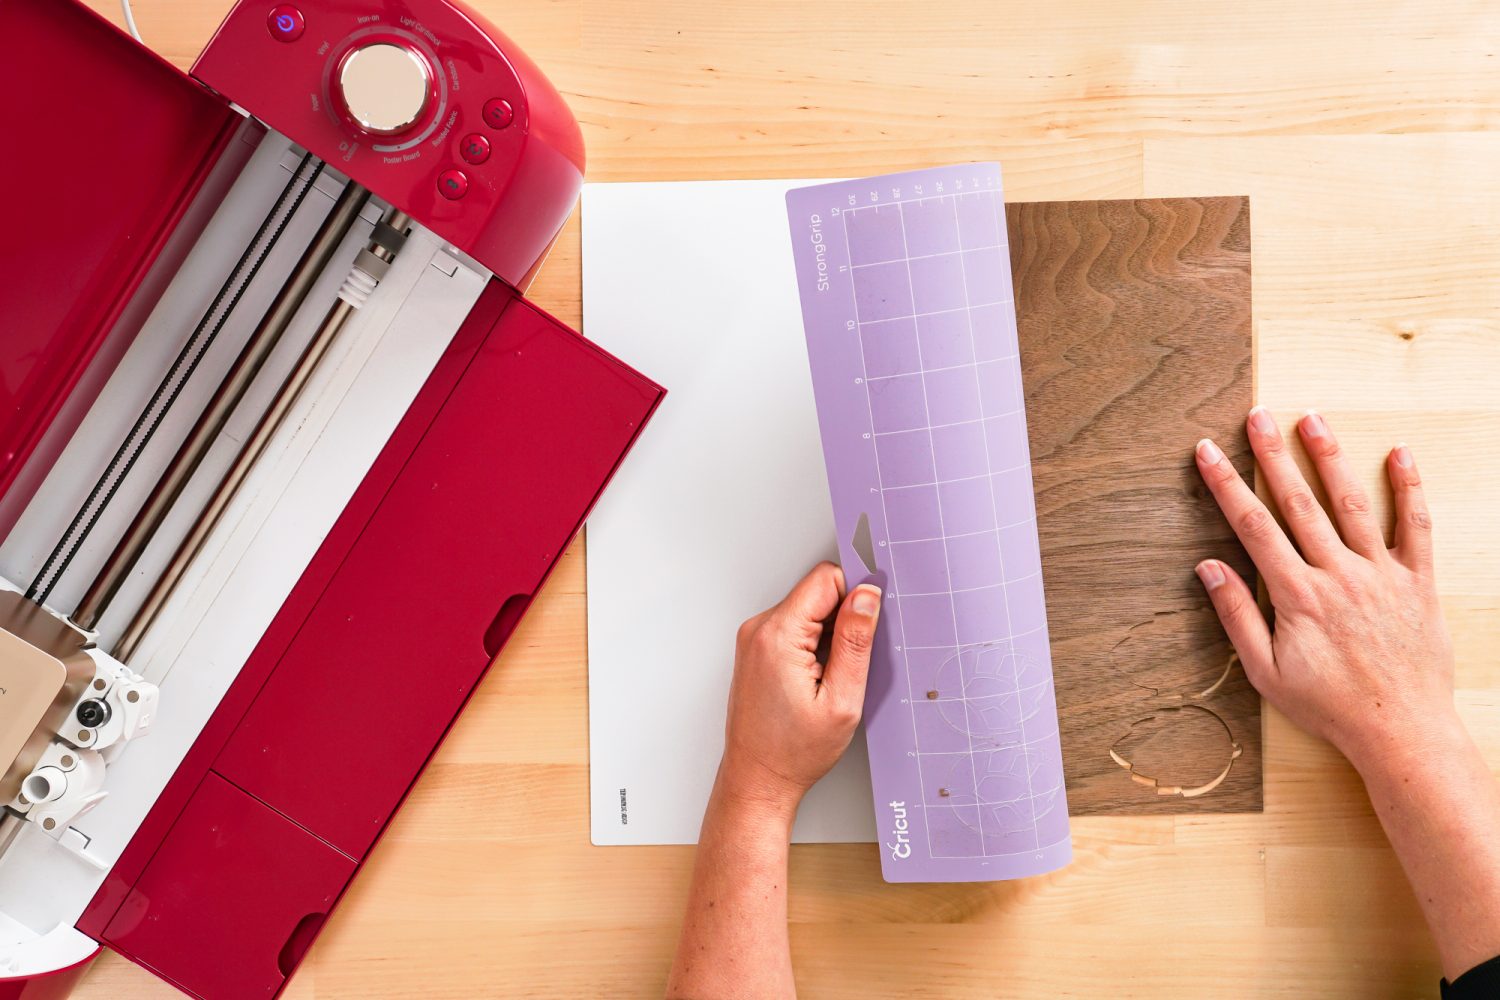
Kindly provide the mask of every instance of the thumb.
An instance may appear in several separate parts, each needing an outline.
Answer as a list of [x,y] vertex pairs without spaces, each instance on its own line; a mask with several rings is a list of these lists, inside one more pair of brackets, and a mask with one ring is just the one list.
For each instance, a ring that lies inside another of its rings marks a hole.
[[875,585],[863,584],[850,591],[843,602],[835,619],[827,666],[823,676],[823,685],[849,706],[862,706],[882,593]]

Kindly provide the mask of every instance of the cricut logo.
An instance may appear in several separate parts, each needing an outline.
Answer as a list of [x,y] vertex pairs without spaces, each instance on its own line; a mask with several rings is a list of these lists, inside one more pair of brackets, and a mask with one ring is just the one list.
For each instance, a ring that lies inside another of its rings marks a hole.
[[907,811],[904,801],[894,801],[889,804],[893,811],[892,823],[895,842],[884,845],[891,851],[893,859],[899,860],[908,858],[911,853],[911,849],[909,837],[909,824],[907,818]]

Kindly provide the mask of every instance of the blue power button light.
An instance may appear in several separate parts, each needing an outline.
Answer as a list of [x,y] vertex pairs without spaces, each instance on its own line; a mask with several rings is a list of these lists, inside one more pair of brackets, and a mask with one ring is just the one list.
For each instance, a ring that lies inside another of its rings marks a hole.
[[281,5],[274,8],[270,13],[267,20],[268,29],[273,38],[283,42],[293,42],[302,36],[305,29],[305,23],[302,13],[296,7],[289,5]]

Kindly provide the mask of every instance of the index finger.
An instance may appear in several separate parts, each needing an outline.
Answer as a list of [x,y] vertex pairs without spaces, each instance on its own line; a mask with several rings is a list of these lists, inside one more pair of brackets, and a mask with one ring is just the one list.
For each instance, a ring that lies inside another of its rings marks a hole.
[[1200,473],[1240,541],[1252,559],[1274,597],[1281,586],[1293,574],[1308,567],[1267,508],[1244,481],[1222,451],[1210,439],[1202,439],[1196,448],[1195,455]]
[[837,565],[826,561],[817,565],[802,578],[770,613],[815,642],[821,634],[823,624],[837,609],[844,595],[845,585],[842,571]]

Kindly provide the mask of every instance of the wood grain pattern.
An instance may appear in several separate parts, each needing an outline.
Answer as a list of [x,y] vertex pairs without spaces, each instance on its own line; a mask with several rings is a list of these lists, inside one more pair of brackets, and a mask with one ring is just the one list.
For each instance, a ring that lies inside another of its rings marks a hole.
[[[809,4],[803,0],[766,0],[751,7],[669,0],[470,0],[542,66],[581,119],[593,180],[854,176],[968,160],[1001,160],[1010,201],[1249,195],[1253,205],[1256,398],[1285,420],[1314,405],[1328,416],[1379,504],[1384,452],[1402,439],[1416,450],[1434,519],[1438,583],[1458,651],[1459,709],[1491,763],[1500,765],[1500,440],[1500,170],[1500,6],[1486,0],[1426,4],[1385,0],[1198,0],[1054,0],[1050,2]],[[986,887],[894,887],[881,884],[875,850],[859,845],[798,846],[792,853],[790,934],[804,998],[1112,998],[1116,1000],[1395,1000],[1436,997],[1437,962],[1354,771],[1270,709],[1263,715],[1264,813],[1076,818],[1074,865],[1048,878]],[[585,584],[581,541],[571,548],[284,996],[289,1000],[505,997],[632,998],[660,995],[674,945],[692,852],[678,848],[599,850],[588,845]],[[149,44],[186,69],[222,18],[231,0],[133,0]],[[577,221],[568,225],[529,295],[571,324],[581,318]],[[178,994],[120,958],[106,957],[76,994],[79,1000],[170,1000]],[[1383,892],[1378,908],[1343,905],[1347,893]],[[688,219],[681,222],[685,253],[707,249]],[[117,0],[88,0],[118,24]],[[732,637],[704,661],[726,667]]]
[[[1261,805],[1260,700],[1248,683],[1191,567],[1212,554],[1248,575],[1254,569],[1203,486],[1190,457],[1196,441],[1212,436],[1248,477],[1252,464],[1242,420],[1252,401],[1249,204],[1244,197],[1011,204],[1007,213],[1048,610],[1070,812],[1088,814],[1260,811]],[[1223,778],[1202,795],[1159,794],[1165,788],[1199,789]],[[1112,750],[1155,786],[1136,780],[1110,755]]]

